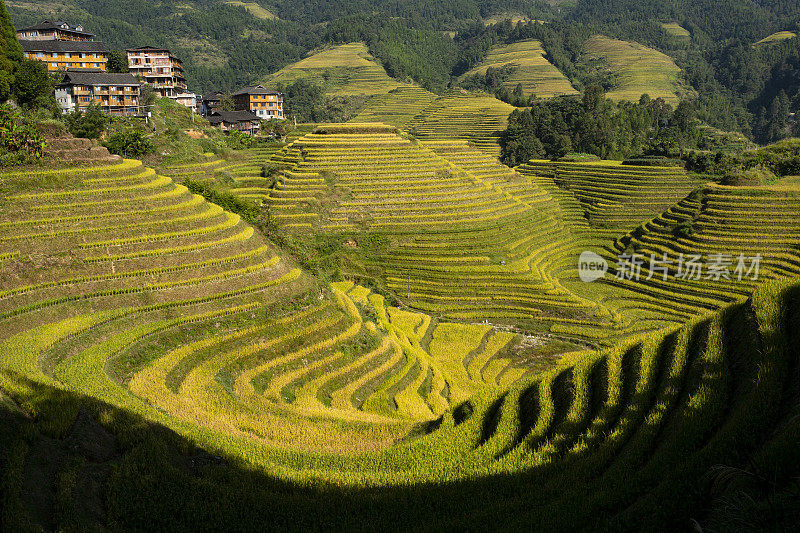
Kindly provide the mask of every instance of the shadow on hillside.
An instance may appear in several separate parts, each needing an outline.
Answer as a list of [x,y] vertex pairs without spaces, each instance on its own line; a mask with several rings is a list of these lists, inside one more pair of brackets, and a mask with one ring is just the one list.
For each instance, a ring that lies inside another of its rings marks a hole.
[[[548,499],[540,500],[542,483],[561,472],[561,467],[461,481],[374,488],[346,488],[319,483],[294,484],[260,472],[240,458],[211,455],[172,430],[92,398],[34,383],[22,377],[6,373],[0,377],[0,383],[15,390],[14,400],[6,393],[0,394],[0,491],[2,504],[0,530],[15,531],[35,529],[70,531],[103,530],[107,529],[163,531],[240,530],[476,530],[491,529],[586,530],[607,529],[616,512],[638,502],[644,492],[604,508],[602,495],[583,493],[582,480],[561,479],[555,489],[551,485]],[[677,502],[659,501],[662,518],[666,509],[681,510],[659,526],[689,529],[690,517],[701,513],[707,497],[697,493],[696,480],[685,480],[686,493],[676,497]],[[574,503],[559,497],[561,490],[579,500],[574,514],[567,512]],[[648,529],[645,524],[616,524],[617,529]]]

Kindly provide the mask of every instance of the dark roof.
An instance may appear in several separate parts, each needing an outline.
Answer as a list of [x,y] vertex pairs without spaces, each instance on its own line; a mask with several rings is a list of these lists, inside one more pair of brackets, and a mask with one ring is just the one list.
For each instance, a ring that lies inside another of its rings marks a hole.
[[260,120],[260,118],[254,114],[248,111],[223,111],[219,110],[213,112],[208,118],[209,122],[213,124],[218,124],[222,122],[231,123]]
[[221,92],[212,92],[214,93],[209,93],[202,96],[202,100],[206,101],[210,101],[219,100],[223,97],[225,96],[225,94]]
[[266,88],[261,85],[252,86],[246,87],[235,93],[234,92],[234,96],[241,95],[246,95],[256,94],[260,95],[265,94],[274,95],[278,95],[282,94],[278,91]]
[[101,52],[108,53],[108,50],[102,41],[71,41],[49,40],[19,40],[24,51],[29,52],[88,52],[92,53]]
[[53,22],[45,20],[38,24],[16,30],[19,32],[30,30],[41,30],[56,29],[69,32],[82,34],[88,36],[92,36],[94,34],[77,29],[79,26],[72,26],[62,21]]
[[130,74],[126,73],[108,73],[97,69],[75,70],[68,69],[65,74],[64,78],[60,84],[61,86],[74,84],[83,85],[108,85],[112,86],[121,85],[136,86],[143,85],[137,79]]
[[158,51],[162,51],[170,53],[169,49],[162,47],[144,46],[142,47],[126,49],[127,52],[137,52]]

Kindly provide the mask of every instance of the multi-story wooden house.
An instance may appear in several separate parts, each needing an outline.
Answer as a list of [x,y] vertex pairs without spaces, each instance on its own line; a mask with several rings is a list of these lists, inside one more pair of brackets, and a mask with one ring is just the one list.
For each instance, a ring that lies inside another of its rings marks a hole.
[[68,70],[61,83],[56,86],[55,95],[58,103],[63,111],[69,113],[79,110],[84,110],[93,104],[99,107],[105,113],[117,116],[135,115],[141,113],[140,104],[140,90],[141,82],[129,74],[108,73],[97,70],[93,71],[79,70]]
[[260,130],[261,118],[248,111],[222,111],[218,110],[212,112],[208,119],[211,124],[220,128],[226,133],[232,130],[236,130],[248,133],[255,136]]
[[64,22],[54,22],[44,21],[40,24],[17,30],[17,37],[23,49],[25,57],[43,62],[50,73],[70,69],[95,69],[106,70],[108,58],[108,51],[102,42],[94,40],[94,35],[83,30],[82,26],[71,26]]
[[200,113],[205,116],[209,116],[215,111],[221,109],[221,102],[225,95],[224,93],[216,91],[218,92],[208,93],[202,96],[200,108]]
[[234,104],[237,111],[250,111],[262,119],[284,119],[283,102],[283,96],[280,92],[258,85],[256,86],[246,87],[233,95]]
[[96,41],[71,41],[49,40],[36,40],[20,41],[25,57],[41,61],[46,65],[49,72],[63,71],[69,69],[93,69],[106,70],[108,58],[108,51],[102,42]]
[[149,84],[163,97],[177,99],[180,95],[188,93],[187,86],[181,61],[167,49],[148,46],[127,50],[129,73]]
[[50,40],[73,41],[94,41],[94,36],[92,33],[86,32],[81,25],[71,26],[67,23],[62,21],[53,22],[45,20],[38,24],[17,30],[16,34],[18,40]]

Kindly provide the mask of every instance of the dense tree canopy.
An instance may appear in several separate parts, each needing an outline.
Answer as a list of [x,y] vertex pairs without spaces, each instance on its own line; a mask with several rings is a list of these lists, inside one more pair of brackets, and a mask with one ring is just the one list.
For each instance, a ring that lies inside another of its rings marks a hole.
[[600,86],[589,86],[581,97],[564,97],[534,102],[530,108],[515,110],[509,118],[509,125],[502,138],[503,161],[511,166],[523,163],[533,158],[558,158],[573,152],[595,155],[604,159],[623,159],[644,154],[677,155],[685,148],[695,146],[698,138],[695,111],[689,102],[681,102],[674,110],[661,99],[652,100],[645,94],[638,103],[621,102],[616,103],[604,97]]
[[16,38],[15,30],[12,24],[4,2],[0,1],[0,102],[5,102],[11,95],[14,75],[23,58],[23,51]]

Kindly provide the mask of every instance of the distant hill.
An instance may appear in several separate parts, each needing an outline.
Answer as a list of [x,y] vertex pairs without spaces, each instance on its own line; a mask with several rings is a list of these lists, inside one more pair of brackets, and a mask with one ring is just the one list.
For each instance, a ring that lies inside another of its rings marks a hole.
[[370,40],[369,47],[373,54],[380,50],[380,62],[393,64],[391,75],[401,78],[409,76],[444,88],[458,53],[451,37],[472,21],[496,12],[527,11],[534,8],[518,0],[460,0],[456,2],[407,0],[342,0],[326,3],[309,1],[261,0],[163,0],[156,3],[139,0],[64,0],[60,2],[13,0],[6,3],[15,27],[33,24],[45,19],[80,23],[113,49],[147,45],[166,46],[184,60],[190,88],[195,91],[228,90],[255,82],[291,63],[301,60],[311,51],[330,44]]
[[389,77],[385,70],[370,54],[364,43],[350,43],[324,49],[284,68],[266,78],[267,82],[273,85],[280,84],[288,84],[298,79],[307,79],[322,86],[328,96],[340,96],[384,94],[398,87],[410,85]]
[[680,69],[669,56],[638,43],[618,40],[598,35],[591,38],[585,45],[586,51],[590,57],[595,57],[606,63],[616,81],[615,86],[607,94],[611,99],[638,101],[641,95],[647,93],[654,99],[660,97],[675,105],[679,99],[680,86],[678,80]]
[[503,80],[503,85],[512,90],[520,83],[526,96],[533,94],[540,97],[550,97],[556,95],[576,94],[577,92],[566,77],[544,57],[545,52],[539,41],[527,40],[506,45],[498,45],[490,49],[485,59],[476,67],[467,72],[464,77],[476,74],[484,75],[488,68],[493,68],[497,69],[505,67],[512,69],[511,74]]

